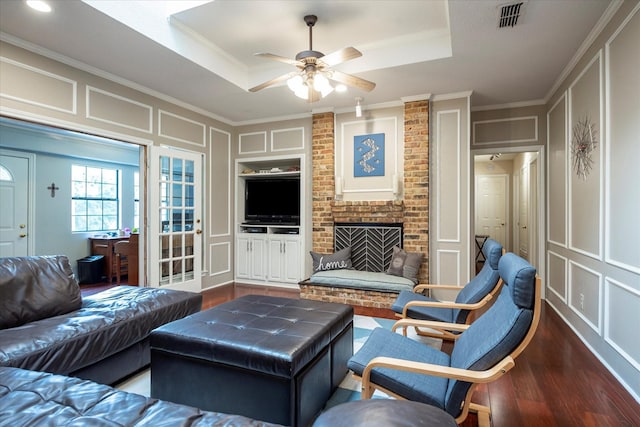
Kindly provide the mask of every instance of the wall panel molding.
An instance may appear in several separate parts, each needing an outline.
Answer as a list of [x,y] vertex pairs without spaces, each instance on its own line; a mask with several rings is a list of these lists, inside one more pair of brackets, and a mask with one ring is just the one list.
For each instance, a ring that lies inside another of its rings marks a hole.
[[568,307],[587,324],[591,328],[600,335],[602,332],[601,328],[602,324],[602,312],[601,308],[602,296],[602,274],[592,269],[578,263],[569,259],[568,278],[569,288],[568,299]]
[[640,133],[640,121],[637,116],[640,109],[640,84],[638,84],[638,70],[640,70],[640,54],[638,50],[638,40],[640,40],[640,3],[623,22],[605,43],[606,131],[606,153],[605,232],[605,259],[607,263],[640,275],[640,251],[637,246],[640,236],[640,228],[638,224],[638,212],[640,212],[640,193],[637,189],[630,191],[621,190],[640,181],[640,170],[637,166],[619,167],[634,159],[640,159],[640,145],[637,140]]
[[[436,113],[437,134],[436,139],[436,159],[434,164],[438,197],[435,208],[437,212],[436,236],[437,242],[461,243],[460,221],[461,213],[461,172],[460,126],[461,114],[459,110],[443,110]],[[455,126],[444,126],[444,121],[448,119],[454,121]],[[445,213],[442,200],[446,196],[448,200],[447,209]],[[453,134],[446,135],[452,130]]]
[[[574,170],[572,156],[568,155],[568,197],[569,201],[568,218],[568,245],[571,250],[598,260],[603,260],[603,231],[604,193],[603,152],[606,146],[606,141],[602,136],[603,120],[603,89],[602,52],[600,49],[568,87],[568,129],[570,134],[577,121],[589,117],[595,124],[598,134],[598,143],[593,155],[593,163],[591,171],[585,181],[577,177]],[[571,153],[571,139],[567,138],[567,153]]]
[[286,151],[304,149],[304,127],[295,127],[297,128],[281,129],[276,129],[271,131],[271,152]]
[[443,284],[459,284],[461,279],[461,272],[464,268],[461,264],[461,252],[457,250],[442,249],[436,251],[436,262],[437,268],[436,283]]
[[[209,155],[210,160],[209,165],[209,176],[211,180],[212,193],[216,192],[217,187],[214,184],[218,181],[213,179],[214,171],[226,166],[227,170],[226,183],[221,183],[225,190],[226,194],[220,194],[220,199],[226,199],[227,206],[217,206],[221,209],[217,209],[214,205],[214,199],[220,200],[214,197],[209,197],[210,233],[210,238],[223,237],[227,237],[231,235],[231,217],[232,203],[231,198],[232,166],[231,154],[232,150],[231,143],[231,133],[211,127],[210,132]],[[226,221],[221,221],[227,225],[222,229],[215,229],[214,225],[218,223],[215,218],[215,212],[222,211],[226,216]],[[216,146],[225,144],[225,139],[227,144],[223,147]],[[220,160],[220,165],[214,160]],[[220,149],[216,152],[214,149]]]
[[547,281],[547,288],[560,299],[563,303],[567,304],[567,258],[550,250],[547,253],[547,264],[548,268]]
[[0,97],[55,111],[77,115],[77,81],[4,57],[0,57],[0,78],[2,83],[0,87]]
[[219,243],[213,243],[209,245],[209,277],[231,272],[231,242],[221,242]]
[[538,116],[523,116],[510,118],[473,121],[472,145],[479,145],[532,142],[538,142]]
[[[637,335],[633,333],[629,333],[629,324],[628,319],[637,316],[638,310],[640,306],[640,291],[611,278],[607,277],[605,280],[605,289],[604,304],[605,308],[604,329],[604,340],[613,347],[632,365],[640,372],[640,342]],[[638,325],[632,325],[634,328]]]
[[[547,241],[563,247],[567,247],[567,232],[568,190],[567,170],[568,160],[567,148],[568,144],[567,111],[567,97],[565,92],[547,113],[547,159],[549,179],[547,179],[547,229]],[[561,121],[561,123],[555,123],[553,119]],[[559,181],[563,185],[556,185]]]
[[202,147],[206,147],[206,124],[160,109],[158,112],[158,135],[172,140]]
[[86,108],[85,117],[94,120],[150,134],[152,132],[153,120],[153,109],[150,105],[144,104],[129,98],[87,85],[86,88]]
[[239,154],[266,153],[267,149],[267,134],[265,130],[260,132],[242,133],[238,135],[239,143]]

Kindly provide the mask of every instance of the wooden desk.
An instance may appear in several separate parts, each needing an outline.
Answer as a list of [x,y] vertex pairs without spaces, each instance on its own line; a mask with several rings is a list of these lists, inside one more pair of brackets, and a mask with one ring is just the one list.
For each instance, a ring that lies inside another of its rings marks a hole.
[[[103,255],[105,260],[104,265],[104,274],[110,283],[116,276],[116,261],[114,253],[114,244],[119,241],[128,240],[138,248],[138,234],[133,234],[130,236],[123,236],[103,238],[97,238],[93,237],[89,238],[91,246],[91,255]],[[121,275],[128,275],[127,283],[134,285],[138,285],[138,250],[136,249],[136,255],[132,256],[127,260],[122,260],[121,265]]]

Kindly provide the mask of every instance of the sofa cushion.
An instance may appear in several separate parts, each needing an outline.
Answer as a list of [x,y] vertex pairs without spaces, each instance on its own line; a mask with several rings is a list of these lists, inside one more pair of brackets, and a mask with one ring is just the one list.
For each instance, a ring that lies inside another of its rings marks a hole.
[[320,271],[312,274],[309,280],[309,284],[341,288],[357,289],[369,291],[400,293],[403,290],[411,291],[414,285],[413,281],[407,278],[391,275],[381,272],[372,272],[346,269],[342,270]]
[[67,257],[59,255],[57,256],[10,257],[0,258],[0,329],[12,328],[26,323],[67,313],[79,309],[82,303],[80,289]]

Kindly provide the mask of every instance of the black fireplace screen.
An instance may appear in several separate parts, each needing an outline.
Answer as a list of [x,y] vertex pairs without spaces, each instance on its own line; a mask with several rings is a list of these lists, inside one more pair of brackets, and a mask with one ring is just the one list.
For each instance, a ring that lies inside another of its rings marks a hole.
[[351,258],[354,269],[362,271],[381,272],[387,270],[391,261],[394,246],[402,247],[403,228],[401,223],[334,223],[334,247],[335,251],[351,246],[352,250]]

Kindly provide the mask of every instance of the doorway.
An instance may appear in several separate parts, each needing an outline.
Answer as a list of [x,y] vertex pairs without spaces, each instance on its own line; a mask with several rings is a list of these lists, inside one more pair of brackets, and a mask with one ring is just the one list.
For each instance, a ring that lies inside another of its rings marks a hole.
[[[77,272],[77,261],[93,254],[90,238],[116,237],[125,228],[145,230],[145,180],[144,167],[146,150],[144,145],[126,142],[15,119],[0,117],[0,139],[2,143],[0,162],[4,171],[0,191],[0,221],[3,226],[1,256],[31,256],[56,254],[67,256],[75,272]],[[144,264],[140,264],[140,283],[144,283]],[[102,179],[103,173],[111,174],[113,183]],[[84,169],[82,177],[73,172]],[[140,243],[140,254],[144,253],[143,242]]]
[[544,235],[540,233],[541,227],[539,223],[542,217],[543,201],[541,190],[539,167],[543,149],[542,147],[527,148],[498,151],[484,150],[474,153],[473,173],[475,186],[474,199],[474,223],[472,227],[476,236],[487,236],[500,242],[507,252],[513,252],[526,259],[540,271],[542,271],[540,248],[544,246]]

